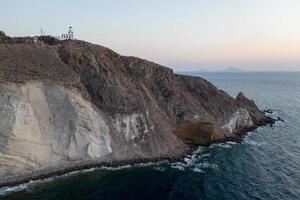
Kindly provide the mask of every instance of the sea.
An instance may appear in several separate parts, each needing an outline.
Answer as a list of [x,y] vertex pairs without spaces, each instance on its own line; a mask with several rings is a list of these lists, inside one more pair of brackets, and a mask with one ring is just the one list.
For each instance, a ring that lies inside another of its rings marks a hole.
[[271,109],[273,113],[268,115],[282,118],[285,122],[278,122],[273,126],[262,127],[253,132],[249,133],[241,143],[230,142],[212,145],[208,147],[199,147],[193,154],[189,155],[181,162],[172,163],[167,161],[158,163],[151,163],[144,165],[126,166],[119,168],[102,168],[86,170],[44,180],[36,181],[10,188],[0,188],[0,199],[11,200],[92,200],[111,199],[132,200],[136,199],[147,200],[171,199],[178,200],[191,199],[210,200],[300,200],[300,72],[254,72],[232,73],[196,73],[186,72],[185,74],[203,77],[234,97],[241,91],[248,97],[254,100],[261,110]]

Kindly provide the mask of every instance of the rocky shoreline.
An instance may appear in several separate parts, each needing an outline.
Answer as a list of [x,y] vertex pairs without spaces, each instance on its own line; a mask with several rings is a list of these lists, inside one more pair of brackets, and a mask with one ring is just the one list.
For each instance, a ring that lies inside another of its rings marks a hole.
[[163,161],[175,162],[182,161],[185,157],[185,156],[190,154],[197,149],[197,146],[191,145],[189,150],[184,153],[183,155],[176,157],[169,156],[153,158],[145,158],[129,160],[111,161],[90,161],[86,163],[81,162],[79,163],[70,165],[61,169],[46,169],[25,174],[18,175],[1,178],[0,183],[0,187],[11,187],[27,183],[33,181],[41,180],[57,176],[61,176],[70,173],[78,171],[86,170],[94,168],[109,167],[116,168],[128,165],[145,164],[153,162],[155,163]]
[[[26,174],[5,177],[0,180],[0,188],[5,187],[11,187],[27,183],[31,181],[36,181],[46,179],[57,176],[61,176],[73,172],[86,170],[94,168],[109,167],[116,168],[128,165],[145,164],[153,162],[157,163],[162,161],[177,162],[183,161],[186,156],[193,153],[200,145],[194,145],[190,144],[188,151],[184,152],[181,156],[165,156],[153,158],[145,158],[128,160],[110,161],[105,162],[101,161],[97,162],[98,161],[92,161],[85,163],[79,162],[81,163],[71,165],[64,168],[58,170],[56,169],[47,169]],[[278,120],[269,117],[267,121],[261,122],[259,126],[244,129],[239,131],[239,132],[236,136],[216,141],[210,144],[211,145],[216,143],[235,142],[239,143],[243,141],[244,137],[250,132],[255,131],[259,127],[270,125],[271,127]]]

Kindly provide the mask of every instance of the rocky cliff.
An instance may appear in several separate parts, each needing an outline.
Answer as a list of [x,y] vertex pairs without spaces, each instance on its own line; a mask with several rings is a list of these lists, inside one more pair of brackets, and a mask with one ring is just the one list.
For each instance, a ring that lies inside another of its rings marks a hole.
[[14,38],[5,37],[0,40],[0,177],[13,176],[45,169],[59,169],[75,162],[134,160],[167,157],[180,157],[190,150],[191,145],[208,145],[212,143],[232,139],[239,139],[243,133],[258,126],[274,122],[266,116],[256,106],[254,102],[248,99],[241,93],[235,99],[202,78],[186,76],[175,74],[171,69],[139,58],[122,56],[104,47],[81,41],[68,41],[60,42],[52,40],[25,38]]

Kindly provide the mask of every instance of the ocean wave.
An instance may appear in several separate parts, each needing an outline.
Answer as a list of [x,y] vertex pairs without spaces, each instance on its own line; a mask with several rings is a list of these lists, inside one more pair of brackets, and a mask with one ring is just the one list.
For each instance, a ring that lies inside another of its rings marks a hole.
[[99,169],[103,169],[108,170],[115,171],[123,169],[130,168],[133,166],[131,165],[123,165],[125,166],[115,167],[108,167],[104,166],[99,168]]
[[242,143],[243,144],[251,145],[256,146],[261,146],[261,143],[254,140],[250,138],[250,135],[249,135],[247,136],[246,136]]
[[216,164],[207,162],[202,162],[197,165],[197,166],[203,169],[211,168],[212,169],[217,169],[220,167]]
[[225,143],[232,145],[239,144],[237,142],[229,141]]
[[204,173],[206,172],[197,167],[195,167],[191,170],[198,173]]
[[[191,170],[198,173],[205,173],[205,170],[203,169],[209,169],[207,168],[214,169],[218,169],[218,165],[211,163],[208,161],[205,160],[212,155],[207,151],[207,147],[206,149],[201,148],[199,151],[199,149],[189,156],[185,157],[182,162],[179,162],[171,163],[171,168],[173,168],[181,171],[190,170]],[[224,145],[226,145],[230,146],[229,144],[218,144],[222,147],[224,147]]]
[[55,176],[49,178],[29,181],[28,183],[21,184],[16,186],[8,187],[4,187],[0,188],[0,196],[5,196],[11,193],[13,193],[23,191],[28,189],[32,187],[37,184],[50,182],[55,180],[59,178],[65,177],[79,173],[81,171],[73,171],[75,172],[70,172],[66,174],[63,175]]
[[219,143],[217,144],[212,144],[209,148],[221,147],[222,148],[232,148],[232,146],[230,144],[226,143]]
[[163,172],[167,169],[164,167],[157,167],[159,166],[155,167],[152,169],[162,172]]
[[11,193],[22,191],[28,188],[28,183],[27,183],[25,184],[24,184],[12,187],[6,187],[0,188],[0,196],[5,196]]
[[50,182],[59,178],[67,177],[72,176],[77,174],[86,173],[92,172],[96,170],[101,169],[107,170],[114,171],[120,170],[133,167],[133,166],[142,167],[151,166],[156,164],[152,162],[148,162],[150,163],[143,163],[132,165],[126,165],[118,167],[104,167],[106,166],[100,167],[96,167],[88,169],[80,170],[75,171],[64,174],[63,175],[55,176],[49,178],[30,181],[27,183],[26,183],[11,187],[4,187],[0,188],[0,196],[5,196],[11,193],[22,191],[27,189],[37,184],[43,183]]
[[173,163],[171,164],[171,168],[177,169],[178,170],[183,171],[187,168],[186,167],[183,163],[179,162],[175,163]]
[[210,153],[206,153],[199,156],[202,158],[210,157],[212,155]]

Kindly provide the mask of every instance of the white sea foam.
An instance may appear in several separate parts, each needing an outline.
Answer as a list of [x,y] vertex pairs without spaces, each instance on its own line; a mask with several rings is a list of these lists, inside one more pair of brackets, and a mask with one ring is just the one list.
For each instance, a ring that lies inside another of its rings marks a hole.
[[200,147],[195,151],[194,150],[193,154],[198,154],[204,151],[207,147],[198,146]]
[[212,148],[217,147],[226,148],[232,148],[232,146],[226,143],[217,143],[219,144],[214,144],[209,147]]
[[203,163],[199,163],[198,166],[198,167],[206,169],[206,168],[217,169],[218,169],[218,165],[213,163],[205,162],[201,162]]
[[256,146],[261,146],[261,144],[260,143],[253,140],[249,138],[245,139],[243,142],[245,144]]
[[237,142],[229,141],[226,143],[232,145],[239,144]]
[[131,166],[133,165],[123,165],[125,166],[115,167],[100,167],[100,169],[112,170],[113,171],[124,169],[133,167]]
[[81,172],[92,172],[98,169],[99,168],[94,167],[96,168],[86,169]]
[[200,156],[203,158],[211,156],[210,155],[210,153],[207,153]]
[[142,167],[147,167],[152,166],[157,164],[153,162],[147,162],[149,163],[144,163],[136,164],[133,166]]
[[0,196],[4,196],[14,192],[17,192],[25,190],[28,186],[28,184],[24,184],[20,185],[12,187],[6,187],[0,188]]
[[251,135],[247,135],[243,141],[242,143],[244,144],[256,146],[261,146],[261,143],[258,142],[250,138]]
[[194,172],[201,173],[206,173],[204,171],[199,168],[195,167],[192,169]]
[[183,163],[176,162],[178,163],[174,163],[170,166],[173,168],[178,170],[183,171],[185,170],[186,166],[185,167]]
[[197,154],[193,154],[191,157],[192,160],[197,159],[199,156]]

